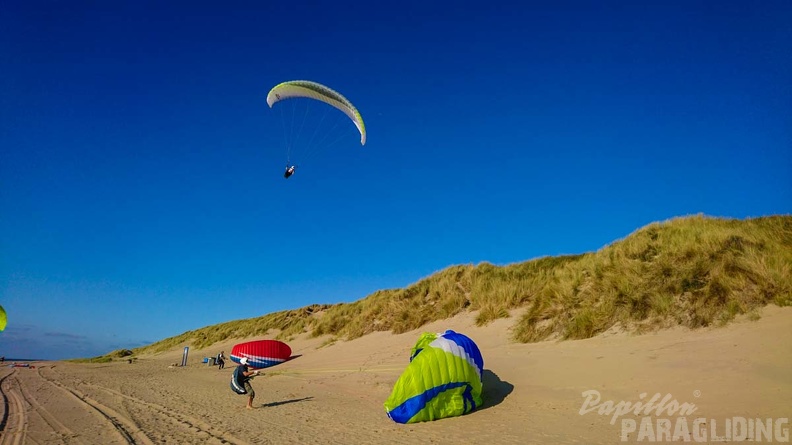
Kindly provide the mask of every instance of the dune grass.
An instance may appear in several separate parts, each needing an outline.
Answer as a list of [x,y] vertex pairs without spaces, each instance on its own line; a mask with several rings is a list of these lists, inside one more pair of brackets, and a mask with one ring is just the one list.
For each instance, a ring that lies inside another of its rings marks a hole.
[[105,355],[91,358],[79,358],[64,360],[68,362],[79,363],[106,363],[121,359],[128,360],[136,360],[134,357],[130,357],[135,353],[128,349],[119,349],[111,352]]
[[693,328],[726,323],[735,317],[771,303],[787,307],[792,301],[792,217],[770,217],[739,221],[699,216],[652,224],[637,231],[626,238],[554,271],[554,280],[544,288],[551,290],[534,294],[529,300],[528,308],[515,327],[515,339],[524,342],[541,340],[556,334],[562,338],[587,338],[602,332],[617,324],[634,331],[679,325]]
[[164,351],[186,343],[202,348],[223,340],[267,335],[286,340],[303,333],[316,337],[330,334],[331,340],[356,338],[377,331],[405,332],[465,311],[476,311],[476,323],[482,325],[507,316],[516,308],[523,312],[512,329],[513,341],[534,342],[550,338],[577,339],[592,337],[617,325],[633,333],[678,325],[693,328],[728,323],[741,313],[755,319],[757,309],[769,304],[788,307],[792,302],[792,216],[774,216],[740,220],[709,217],[698,215],[651,224],[597,251],[583,254],[543,258],[502,266],[487,263],[451,266],[402,289],[380,290],[356,302],[331,305],[316,305],[205,327],[137,349],[135,353]]
[[178,336],[168,338],[144,347],[134,349],[135,353],[155,353],[169,350],[182,345],[189,344],[196,348],[201,349],[224,340],[238,338],[244,338],[267,335],[274,331],[278,331],[275,337],[282,339],[287,339],[305,331],[311,315],[317,312],[327,309],[330,305],[315,304],[298,309],[277,312],[254,318],[231,321],[186,332]]

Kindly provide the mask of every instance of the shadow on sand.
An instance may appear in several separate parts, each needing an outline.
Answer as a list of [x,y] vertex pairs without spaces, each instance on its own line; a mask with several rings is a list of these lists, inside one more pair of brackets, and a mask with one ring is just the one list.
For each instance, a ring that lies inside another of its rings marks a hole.
[[492,370],[485,369],[482,376],[483,390],[483,405],[478,410],[484,410],[499,404],[513,391],[514,386],[506,381],[502,381]]
[[305,398],[287,400],[262,404],[261,407],[274,407],[286,404],[300,402],[310,400],[314,397],[310,396],[308,397],[303,397]]

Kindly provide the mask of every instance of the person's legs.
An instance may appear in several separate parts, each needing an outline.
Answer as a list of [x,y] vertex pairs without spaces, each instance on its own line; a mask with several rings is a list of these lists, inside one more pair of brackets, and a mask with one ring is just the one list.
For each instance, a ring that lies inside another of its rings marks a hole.
[[248,410],[253,408],[252,404],[255,396],[255,392],[252,387],[250,383],[251,382],[245,382],[244,386],[249,395],[247,406]]

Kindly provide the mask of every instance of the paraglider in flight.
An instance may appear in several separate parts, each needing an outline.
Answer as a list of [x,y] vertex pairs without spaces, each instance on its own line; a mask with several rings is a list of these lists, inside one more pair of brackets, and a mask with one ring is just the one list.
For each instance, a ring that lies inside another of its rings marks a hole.
[[4,331],[6,327],[7,323],[7,314],[1,304],[0,307],[0,332]]
[[473,411],[482,405],[482,387],[483,359],[477,346],[469,337],[447,329],[444,333],[423,333],[411,351],[410,363],[395,384],[391,394],[384,404],[388,416],[397,423],[413,423],[463,415]]
[[[289,162],[294,156],[302,164],[309,158],[344,139],[349,133],[350,127],[347,122],[351,121],[360,137],[360,144],[365,145],[367,138],[366,128],[360,112],[349,100],[337,91],[316,82],[304,80],[295,80],[281,83],[272,88],[267,95],[267,103],[271,109],[278,102],[287,102],[291,104],[291,110],[284,111],[285,104],[278,106],[283,120],[283,129],[286,140],[286,151],[287,167],[283,178],[289,178],[297,167]],[[303,141],[299,140],[301,135],[305,136]]]

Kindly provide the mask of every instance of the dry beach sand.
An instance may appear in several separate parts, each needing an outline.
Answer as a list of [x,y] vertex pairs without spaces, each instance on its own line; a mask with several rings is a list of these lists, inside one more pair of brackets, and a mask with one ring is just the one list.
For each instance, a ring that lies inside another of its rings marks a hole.
[[[246,397],[233,394],[228,385],[234,365],[230,360],[222,371],[201,363],[203,356],[213,356],[223,348],[227,356],[236,340],[191,352],[187,367],[168,366],[181,361],[182,349],[139,358],[132,364],[122,361],[102,364],[34,363],[35,369],[1,367],[0,374],[4,402],[0,444],[48,444],[271,443],[285,444],[472,443],[619,443],[622,435],[622,421],[649,418],[657,430],[658,418],[673,421],[680,415],[618,416],[599,414],[596,409],[581,414],[586,391],[598,391],[600,408],[607,401],[637,403],[645,392],[644,402],[656,394],[696,407],[690,418],[705,418],[723,436],[725,418],[792,418],[792,308],[765,307],[758,321],[739,321],[726,327],[697,330],[674,329],[638,336],[611,332],[589,340],[516,344],[509,341],[509,329],[515,318],[501,320],[484,327],[475,327],[471,313],[448,319],[405,334],[375,333],[353,341],[324,345],[326,339],[296,339],[289,342],[297,358],[266,371],[252,382],[257,394],[254,411],[244,409]],[[485,406],[470,415],[411,425],[394,424],[386,415],[382,405],[408,361],[409,351],[420,332],[452,329],[470,336],[479,346],[485,361],[484,392]],[[636,442],[639,437],[637,431],[626,436],[627,442]],[[780,433],[790,425],[774,420]]]

